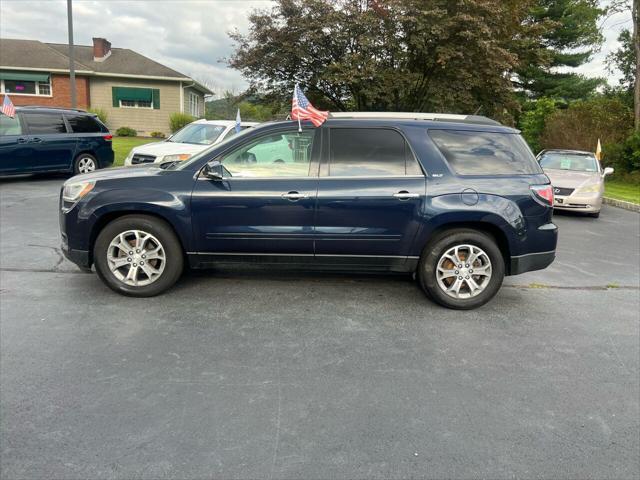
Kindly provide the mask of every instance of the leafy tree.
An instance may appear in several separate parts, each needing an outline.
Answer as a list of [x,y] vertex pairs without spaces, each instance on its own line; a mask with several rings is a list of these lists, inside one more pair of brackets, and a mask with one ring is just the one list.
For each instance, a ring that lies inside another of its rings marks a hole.
[[621,44],[618,50],[611,52],[607,57],[607,64],[610,71],[619,70],[622,74],[620,81],[620,85],[623,89],[631,91],[633,88],[635,80],[636,60],[632,36],[631,31],[627,29],[622,31],[618,37],[618,40]]
[[535,153],[539,152],[542,148],[540,144],[540,137],[544,130],[546,123],[548,117],[557,111],[556,101],[549,98],[541,98],[525,106],[525,110],[520,119],[520,126],[523,136],[531,148]]
[[606,81],[601,78],[588,78],[566,70],[566,67],[578,67],[590,59],[594,51],[602,43],[602,36],[598,27],[598,20],[606,11],[599,6],[599,0],[536,0],[530,9],[527,21],[542,28],[541,42],[530,41],[519,53],[523,61],[517,70],[514,82],[518,88],[523,90],[532,98],[544,97],[561,98],[568,100],[585,98]]
[[240,70],[256,89],[276,94],[283,98],[290,98],[294,83],[298,81],[316,106],[330,109],[380,111],[388,110],[480,112],[509,122],[509,112],[517,109],[510,76],[518,68],[522,68],[517,51],[531,51],[530,44],[539,44],[543,28],[526,20],[532,0],[388,0],[384,2],[372,0],[277,0],[271,10],[254,11],[250,16],[251,28],[247,36],[234,31],[231,35],[237,47],[229,62],[231,66]]
[[573,102],[567,109],[558,111],[547,117],[544,129],[540,138],[541,148],[570,148],[591,151],[595,151],[597,140],[601,139],[602,144],[610,144],[623,142],[631,132],[633,125],[633,117],[631,109],[621,101],[615,98],[598,97],[590,100]]

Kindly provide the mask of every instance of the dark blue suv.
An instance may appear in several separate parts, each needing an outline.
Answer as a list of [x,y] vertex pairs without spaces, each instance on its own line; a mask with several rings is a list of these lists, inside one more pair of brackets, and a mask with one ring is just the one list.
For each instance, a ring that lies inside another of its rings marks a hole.
[[126,295],[151,296],[167,290],[179,277],[186,261],[191,268],[206,268],[219,263],[257,262],[263,264],[282,264],[342,270],[371,270],[416,273],[420,284],[432,299],[450,308],[469,309],[483,304],[496,294],[505,276],[545,268],[554,260],[558,229],[552,222],[553,196],[549,182],[518,132],[483,117],[418,114],[334,114],[321,128],[302,127],[291,121],[266,124],[243,132],[183,162],[118,169],[74,177],[65,183],[60,196],[61,245],[68,258],[86,270],[94,265],[99,276],[111,288]]
[[112,138],[107,127],[93,114],[81,110],[77,110],[42,107],[16,107],[16,114],[13,118],[0,114],[0,175],[54,172],[86,173],[112,165],[114,158],[112,146]]

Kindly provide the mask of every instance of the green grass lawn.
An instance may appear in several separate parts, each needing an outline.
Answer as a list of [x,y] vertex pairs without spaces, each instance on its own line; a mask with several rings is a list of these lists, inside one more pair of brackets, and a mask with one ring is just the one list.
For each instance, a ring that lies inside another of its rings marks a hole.
[[610,198],[632,202],[640,205],[640,185],[635,183],[629,183],[613,180],[605,180],[605,196]]
[[159,139],[147,137],[118,137],[114,136],[112,142],[115,157],[113,166],[115,167],[123,165],[124,160],[129,153],[131,149],[137,146],[145,144],[159,141]]

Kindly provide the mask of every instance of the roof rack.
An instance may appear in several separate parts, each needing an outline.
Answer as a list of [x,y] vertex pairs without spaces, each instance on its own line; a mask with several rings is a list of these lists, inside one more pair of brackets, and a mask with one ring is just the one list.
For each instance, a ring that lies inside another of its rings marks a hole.
[[500,123],[487,117],[476,115],[445,114],[439,113],[404,112],[331,112],[331,118],[342,119],[396,119],[419,120],[455,122],[480,124],[491,125],[501,125]]
[[86,110],[77,108],[61,107],[56,106],[36,105],[16,105],[16,109],[41,109],[58,110],[75,111],[79,112],[88,113]]

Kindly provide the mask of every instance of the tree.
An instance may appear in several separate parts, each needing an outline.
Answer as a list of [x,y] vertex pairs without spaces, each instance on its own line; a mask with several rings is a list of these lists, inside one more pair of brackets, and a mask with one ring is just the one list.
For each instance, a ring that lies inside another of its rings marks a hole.
[[633,19],[633,33],[635,54],[636,58],[634,98],[634,109],[635,127],[636,131],[640,131],[640,17],[640,0],[634,0],[632,17]]
[[618,40],[621,45],[617,50],[608,54],[606,61],[610,71],[617,70],[623,74],[620,80],[620,86],[625,90],[632,91],[634,87],[636,72],[636,56],[633,41],[633,36],[631,30],[625,29],[618,35]]
[[547,98],[541,98],[530,103],[530,105],[525,105],[525,110],[520,119],[520,126],[523,136],[535,154],[542,149],[540,143],[540,137],[545,128],[546,122],[548,117],[557,111],[555,100]]
[[606,11],[599,6],[598,0],[536,0],[530,9],[527,21],[542,28],[541,42],[530,41],[519,53],[523,61],[517,71],[514,80],[516,87],[522,90],[530,97],[536,98],[543,97],[559,98],[570,100],[585,98],[606,81],[601,78],[588,78],[569,71],[565,71],[567,67],[578,67],[590,59],[594,51],[602,43],[602,36],[598,26],[598,20]]
[[299,82],[317,107],[341,110],[455,111],[469,113],[480,112],[509,122],[509,111],[518,110],[510,77],[521,66],[517,53],[532,43],[539,43],[542,27],[526,21],[532,0],[388,0],[384,2],[369,0],[277,0],[272,10],[254,11],[250,16],[251,27],[247,36],[234,31],[231,35],[237,47],[229,62],[231,66],[240,70],[256,89],[290,98],[294,83]]

